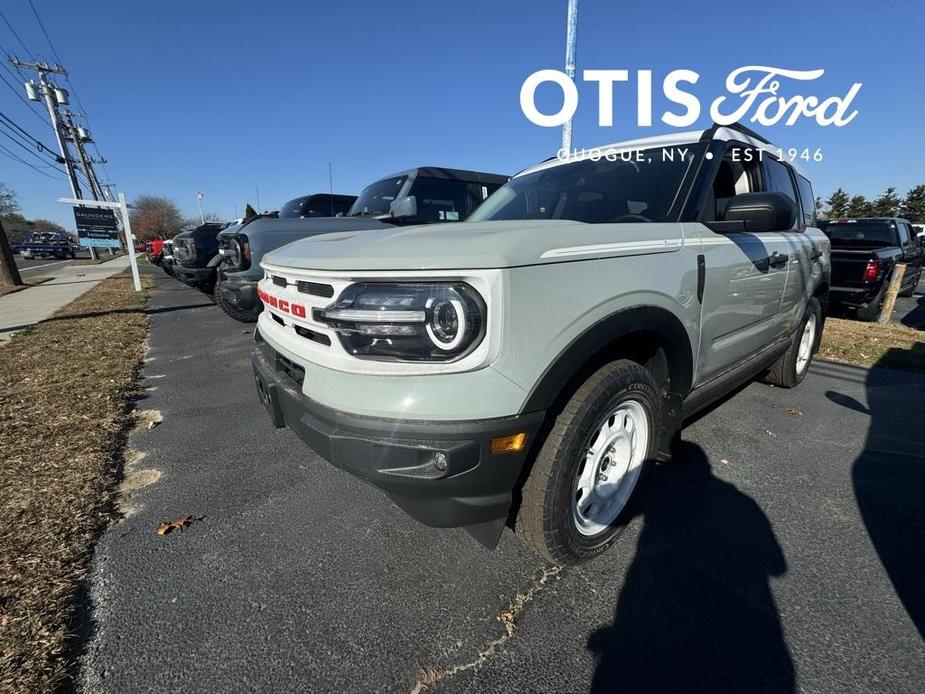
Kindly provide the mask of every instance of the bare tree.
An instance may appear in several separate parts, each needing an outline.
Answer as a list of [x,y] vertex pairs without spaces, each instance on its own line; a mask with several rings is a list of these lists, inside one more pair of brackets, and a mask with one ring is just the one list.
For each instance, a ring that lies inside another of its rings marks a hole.
[[170,238],[184,227],[184,220],[177,206],[169,199],[157,196],[140,196],[134,202],[130,215],[132,230],[136,238],[141,241],[146,241],[161,238]]

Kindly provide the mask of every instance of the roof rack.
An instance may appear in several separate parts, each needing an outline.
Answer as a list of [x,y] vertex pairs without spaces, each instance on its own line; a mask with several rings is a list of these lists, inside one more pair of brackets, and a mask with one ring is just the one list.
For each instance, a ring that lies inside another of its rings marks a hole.
[[716,132],[720,128],[726,128],[740,132],[759,141],[769,145],[772,144],[769,140],[747,127],[737,122],[727,125],[722,125],[715,123],[708,129],[706,129],[701,137],[701,141],[711,140]]

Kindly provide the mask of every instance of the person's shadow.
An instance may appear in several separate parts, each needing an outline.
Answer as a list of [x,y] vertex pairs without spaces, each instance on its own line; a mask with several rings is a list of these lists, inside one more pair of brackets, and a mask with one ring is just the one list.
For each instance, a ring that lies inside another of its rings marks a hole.
[[[918,423],[922,391],[918,380],[898,372],[872,368],[865,375],[868,407],[851,397],[834,391],[825,393],[832,402],[869,415],[870,422],[864,449],[853,464],[852,477],[858,507],[869,536],[898,597],[921,636],[925,639],[925,458],[922,454],[925,438]],[[896,348],[888,350],[875,365],[890,368],[903,360],[925,362],[925,343],[919,342],[907,350]]]
[[769,584],[770,577],[786,573],[786,561],[768,519],[754,501],[731,484],[713,476],[707,456],[700,447],[686,441],[677,447],[673,464],[651,466],[642,511],[644,523],[636,553],[620,595],[613,624],[592,634],[587,645],[597,658],[592,692],[786,692],[795,690],[795,668],[784,639],[778,611]]

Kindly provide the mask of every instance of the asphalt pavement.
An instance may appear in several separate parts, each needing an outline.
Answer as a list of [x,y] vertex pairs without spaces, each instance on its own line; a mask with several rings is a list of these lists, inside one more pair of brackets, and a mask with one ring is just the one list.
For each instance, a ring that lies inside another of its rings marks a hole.
[[[537,559],[507,530],[495,552],[484,549],[462,530],[435,530],[415,523],[374,489],[325,463],[288,430],[275,430],[257,400],[249,360],[253,327],[231,321],[203,295],[156,271],[159,280],[151,298],[151,338],[139,409],[157,410],[163,422],[132,434],[129,445],[144,455],[127,468],[127,517],[107,531],[96,548],[81,640],[80,687],[90,692],[253,691],[412,691],[430,681],[429,691],[918,692],[925,690],[925,580],[920,559],[925,548],[925,430],[911,423],[920,416],[925,377],[818,363],[800,388],[790,391],[753,383],[687,427],[674,463],[654,466],[645,482],[641,511],[615,548],[589,564],[557,573]],[[158,524],[187,514],[203,518],[181,533],[155,534]]]
[[[52,257],[45,257],[25,258],[20,255],[14,255],[17,267],[21,273],[26,273],[26,277],[35,277],[45,275],[53,271],[47,269],[49,268],[62,267],[73,264],[87,263],[90,262],[90,255],[88,250],[80,250],[76,252],[74,259],[59,259]],[[100,251],[100,257],[105,257],[105,251]],[[46,272],[39,272],[35,274],[38,270],[46,270]]]

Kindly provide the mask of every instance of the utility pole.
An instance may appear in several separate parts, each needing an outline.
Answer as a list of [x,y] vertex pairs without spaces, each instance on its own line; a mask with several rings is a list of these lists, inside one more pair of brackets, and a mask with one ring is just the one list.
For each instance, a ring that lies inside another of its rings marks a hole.
[[[91,141],[89,133],[83,128],[78,128],[73,121],[73,114],[69,111],[65,111],[64,119],[67,133],[67,139],[73,142],[90,189],[92,199],[98,201],[105,200],[102,190],[92,166],[92,159],[88,156],[84,147],[84,141]],[[113,252],[110,247],[107,252],[112,256]]]
[[90,161],[83,146],[84,140],[87,136],[75,125],[70,111],[65,111],[65,121],[69,139],[73,142],[78,153],[82,168],[89,184],[91,194],[94,200],[100,200],[104,199],[101,189],[97,180]]
[[[56,63],[51,65],[43,61],[21,61],[12,56],[9,60],[14,67],[35,70],[39,80],[37,84],[31,81],[26,83],[26,92],[29,99],[35,101],[40,101],[39,91],[43,98],[49,115],[61,156],[64,161],[74,199],[81,199],[82,197],[74,163],[63,132],[64,128],[58,109],[59,105],[67,105],[67,92],[57,87],[47,79],[47,75],[52,74],[67,76],[67,70]],[[91,258],[96,259],[95,248],[90,247]]]
[[[576,63],[577,27],[579,0],[568,0],[567,29],[567,37],[565,71],[566,75],[574,82]],[[572,120],[571,118],[563,125],[562,136],[562,149],[567,153],[571,151],[572,131]]]

